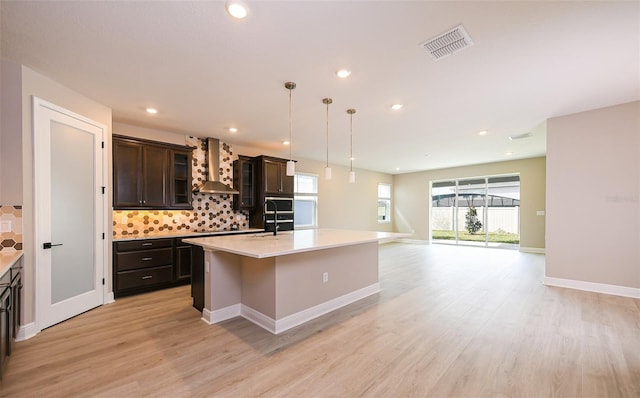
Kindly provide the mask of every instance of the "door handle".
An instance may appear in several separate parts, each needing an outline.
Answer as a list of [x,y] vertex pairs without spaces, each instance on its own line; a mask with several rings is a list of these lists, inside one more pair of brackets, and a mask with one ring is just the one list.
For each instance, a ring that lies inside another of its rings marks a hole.
[[47,242],[43,244],[43,249],[50,249],[55,246],[61,246],[63,245],[62,243],[56,244],[52,244],[51,242]]

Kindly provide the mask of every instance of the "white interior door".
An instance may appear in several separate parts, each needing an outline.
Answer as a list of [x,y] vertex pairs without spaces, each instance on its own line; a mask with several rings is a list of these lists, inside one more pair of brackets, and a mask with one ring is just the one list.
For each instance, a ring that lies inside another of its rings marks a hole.
[[105,209],[103,189],[103,150],[102,145],[105,126],[34,97],[34,136],[36,215],[36,321],[39,329],[43,329],[95,307],[103,304],[105,239],[103,234]]

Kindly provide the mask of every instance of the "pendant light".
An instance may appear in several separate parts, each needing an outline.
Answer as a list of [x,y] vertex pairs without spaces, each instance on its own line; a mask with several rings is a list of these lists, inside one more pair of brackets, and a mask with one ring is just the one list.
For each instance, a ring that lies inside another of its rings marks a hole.
[[350,169],[348,181],[350,183],[355,183],[355,173],[353,170],[353,116],[356,112],[356,110],[351,108],[346,111],[350,116]]
[[321,101],[326,105],[326,156],[325,179],[330,181],[332,177],[332,171],[329,165],[329,105],[333,102],[331,98],[325,98]]
[[287,82],[284,84],[285,88],[289,90],[289,160],[286,164],[286,176],[295,176],[295,163],[292,158],[292,97],[292,90],[296,88],[296,83],[292,82]]

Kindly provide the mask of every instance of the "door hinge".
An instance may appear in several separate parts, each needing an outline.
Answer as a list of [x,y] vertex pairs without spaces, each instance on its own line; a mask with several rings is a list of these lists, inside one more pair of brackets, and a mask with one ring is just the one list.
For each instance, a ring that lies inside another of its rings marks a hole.
[[105,142],[103,140],[101,143],[101,148],[105,149],[104,148],[105,146]]
[[105,237],[105,233],[102,233],[102,238],[104,241]]
[[102,285],[105,285],[105,278],[102,278]]
[[106,187],[104,186],[100,187],[102,188],[102,194],[105,194]]

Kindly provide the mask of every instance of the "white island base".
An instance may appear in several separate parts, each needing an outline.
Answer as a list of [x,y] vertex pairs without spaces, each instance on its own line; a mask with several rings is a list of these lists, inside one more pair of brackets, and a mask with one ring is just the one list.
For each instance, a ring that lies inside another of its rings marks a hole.
[[309,230],[282,233],[275,237],[271,235],[252,235],[190,239],[185,242],[202,246],[205,251],[205,302],[202,319],[211,324],[238,316],[242,316],[272,333],[277,334],[351,303],[376,293],[380,290],[378,275],[378,242],[383,239],[391,239],[406,235],[363,231],[325,230]]

